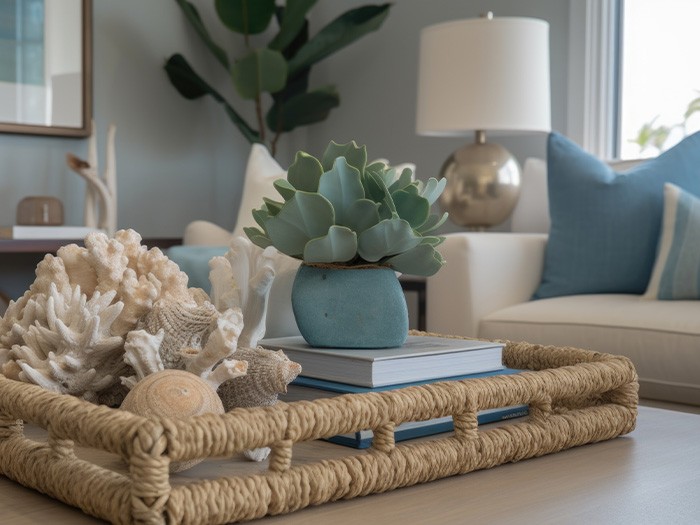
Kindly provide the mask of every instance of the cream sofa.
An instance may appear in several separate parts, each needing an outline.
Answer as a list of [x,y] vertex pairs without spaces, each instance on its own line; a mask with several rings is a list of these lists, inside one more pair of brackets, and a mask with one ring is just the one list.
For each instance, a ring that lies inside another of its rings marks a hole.
[[546,166],[542,160],[529,159],[525,166],[523,193],[512,219],[513,233],[450,233],[440,248],[448,264],[427,282],[427,327],[429,331],[478,337],[528,341],[534,343],[572,346],[628,356],[635,363],[640,379],[640,396],[648,398],[700,405],[700,301],[664,301],[644,299],[639,295],[613,294],[575,295],[536,300],[530,300],[541,280],[547,234],[534,231],[547,231]]

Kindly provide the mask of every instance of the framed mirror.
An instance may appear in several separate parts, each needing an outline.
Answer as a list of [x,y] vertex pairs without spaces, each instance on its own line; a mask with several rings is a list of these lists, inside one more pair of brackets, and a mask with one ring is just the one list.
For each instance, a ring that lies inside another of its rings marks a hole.
[[0,0],[0,132],[77,137],[89,136],[91,130],[92,110],[92,6],[89,0]]

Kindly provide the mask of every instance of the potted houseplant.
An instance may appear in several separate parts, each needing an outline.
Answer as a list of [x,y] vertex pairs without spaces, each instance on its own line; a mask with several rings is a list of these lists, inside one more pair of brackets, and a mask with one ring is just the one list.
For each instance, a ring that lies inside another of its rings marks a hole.
[[444,238],[429,234],[443,224],[448,215],[431,214],[430,207],[444,190],[445,180],[430,178],[427,183],[414,180],[412,170],[407,168],[399,172],[382,162],[367,163],[367,150],[353,142],[342,144],[331,142],[320,160],[304,152],[298,152],[286,178],[275,180],[274,185],[281,197],[281,201],[266,199],[260,208],[252,211],[258,227],[245,228],[246,235],[259,247],[275,246],[281,252],[303,261],[295,279],[292,292],[292,303],[299,330],[310,345],[320,347],[373,348],[401,346],[407,337],[408,319],[405,299],[395,272],[426,276],[433,275],[445,262],[435,248]]
[[[311,68],[320,61],[381,27],[389,12],[391,4],[358,6],[343,13],[313,34],[309,30],[307,15],[317,0],[287,0],[279,5],[273,0],[213,0],[218,19],[227,29],[241,36],[244,46],[231,56],[211,35],[194,4],[186,0],[176,0],[187,19],[220,65],[228,72],[239,98],[255,103],[255,123],[250,123],[243,114],[196,71],[181,53],[173,54],[167,61],[164,67],[171,83],[183,97],[191,100],[209,96],[222,105],[226,114],[249,142],[265,144],[274,157],[279,136],[298,127],[321,122],[327,118],[331,110],[340,104],[340,96],[334,85],[312,87],[310,81]],[[270,36],[266,44],[261,41]]]

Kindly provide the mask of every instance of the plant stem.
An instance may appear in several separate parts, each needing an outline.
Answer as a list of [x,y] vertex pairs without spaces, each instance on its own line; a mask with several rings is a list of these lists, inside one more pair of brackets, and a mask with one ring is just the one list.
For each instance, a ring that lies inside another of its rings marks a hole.
[[[262,93],[258,92],[255,99],[255,106],[258,123],[259,129],[259,134],[260,140],[264,145],[266,140],[265,125],[263,118],[262,111],[262,105],[261,94]],[[274,148],[271,153],[274,157]]]

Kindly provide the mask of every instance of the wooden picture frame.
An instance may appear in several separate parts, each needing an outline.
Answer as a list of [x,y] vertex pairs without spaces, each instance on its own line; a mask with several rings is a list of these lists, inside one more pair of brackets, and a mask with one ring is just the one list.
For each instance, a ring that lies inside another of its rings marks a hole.
[[[0,28],[0,45],[5,47],[5,63],[0,62],[0,132],[4,133],[75,137],[90,136],[92,124],[92,0],[62,0],[58,3],[39,0],[24,0],[24,2],[7,4],[8,13],[0,13],[6,20]],[[33,39],[29,37],[17,38],[18,34],[35,35]],[[28,81],[17,82],[18,78]],[[38,10],[41,16],[35,16]]]

